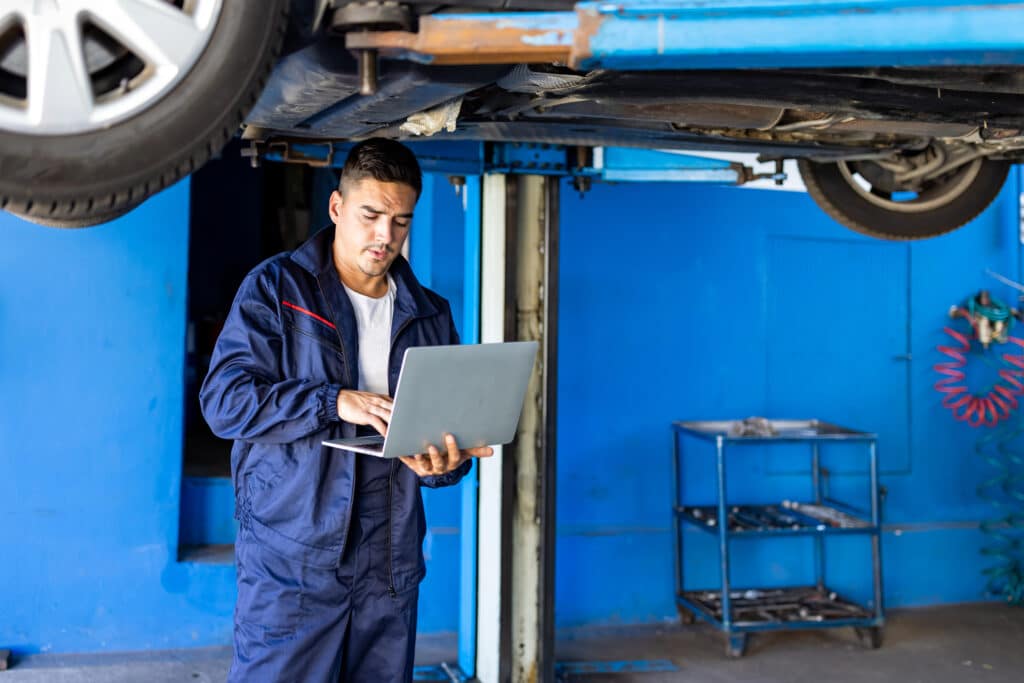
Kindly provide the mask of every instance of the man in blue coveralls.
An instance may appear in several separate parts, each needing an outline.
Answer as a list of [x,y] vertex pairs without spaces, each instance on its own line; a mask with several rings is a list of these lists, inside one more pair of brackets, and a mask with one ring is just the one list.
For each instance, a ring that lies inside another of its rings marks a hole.
[[448,301],[420,285],[400,251],[407,237],[421,188],[421,171],[413,153],[398,142],[373,138],[354,146],[343,168],[339,189],[330,196],[329,213],[335,227],[322,230],[293,252],[280,254],[257,266],[242,283],[217,342],[200,396],[203,414],[217,436],[234,440],[231,463],[239,531],[235,548],[238,589],[230,681],[349,682],[411,681],[414,657],[418,587],[425,573],[422,545],[426,527],[420,488],[454,485],[470,470],[472,458],[491,455],[491,448],[460,450],[451,434],[427,452],[391,461],[324,447],[320,441],[386,431],[403,354],[409,346],[458,344]]

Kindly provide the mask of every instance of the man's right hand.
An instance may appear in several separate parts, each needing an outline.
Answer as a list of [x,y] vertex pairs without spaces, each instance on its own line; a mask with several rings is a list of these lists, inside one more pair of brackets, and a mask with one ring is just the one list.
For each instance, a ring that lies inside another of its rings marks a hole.
[[393,400],[387,396],[367,392],[347,390],[340,390],[337,399],[337,413],[342,420],[356,425],[369,425],[378,431],[381,435],[385,435],[391,418]]

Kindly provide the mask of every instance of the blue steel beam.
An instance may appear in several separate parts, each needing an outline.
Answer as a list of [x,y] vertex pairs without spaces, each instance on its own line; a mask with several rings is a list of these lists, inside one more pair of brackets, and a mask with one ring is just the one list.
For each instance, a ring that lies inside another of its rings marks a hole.
[[675,1],[638,0],[614,2],[581,2],[573,12],[543,12],[446,15],[422,18],[418,32],[349,33],[347,45],[350,49],[378,49],[383,56],[436,64],[481,64],[533,62],[563,63],[580,70],[605,69],[644,70],[734,68],[878,66],[1024,63],[1024,2],[986,4],[949,0],[765,0]]
[[[493,143],[487,155],[483,143],[436,142],[408,144],[418,156],[424,172],[477,177],[483,173],[582,176],[598,181],[619,182],[699,182],[723,184],[739,184],[744,177],[741,165],[722,160],[654,150],[612,147],[597,148],[592,166],[578,167],[569,165],[569,148],[559,145],[524,143]],[[342,166],[351,143],[329,144],[293,143],[287,146],[280,144],[270,146],[262,157],[271,161],[286,161],[338,168]]]
[[[423,172],[463,175],[476,175],[484,172],[484,142],[447,141],[443,142],[404,142],[416,155]],[[301,163],[317,167],[341,168],[353,143],[275,141],[263,146],[257,145],[257,154],[247,149],[242,152],[248,156],[256,156],[267,161]]]
[[776,0],[724,0],[717,2],[663,2],[642,0],[631,2],[587,2],[578,4],[579,30],[572,62],[579,68],[646,69],[739,68],[979,64],[1024,64],[1024,3],[979,4],[944,0],[807,0],[791,2]]
[[[477,568],[477,538],[479,471],[478,465],[464,479],[461,485],[462,499],[462,513],[460,533],[460,582],[458,648],[458,662],[460,670],[470,677],[475,675],[476,658]],[[465,214],[464,221],[464,259],[462,343],[470,344],[480,343],[481,228],[482,194],[481,180],[479,175],[467,177],[463,190]]]
[[632,148],[606,147],[596,149],[592,166],[576,167],[569,164],[568,148],[558,145],[523,143],[502,143],[493,145],[486,166],[487,172],[511,174],[574,176],[586,176],[598,181],[621,182],[658,181],[703,182],[735,184],[740,183],[741,171],[738,165],[727,161],[670,152]]
[[702,182],[724,184],[739,184],[741,177],[739,165],[723,160],[652,150],[613,147],[603,148],[602,158],[595,158],[595,179],[611,182]]

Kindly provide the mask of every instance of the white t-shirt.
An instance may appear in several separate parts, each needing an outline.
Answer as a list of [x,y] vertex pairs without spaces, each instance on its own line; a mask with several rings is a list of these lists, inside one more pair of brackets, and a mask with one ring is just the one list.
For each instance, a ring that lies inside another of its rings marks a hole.
[[387,274],[388,290],[384,296],[377,298],[369,297],[354,291],[346,286],[346,291],[353,306],[357,324],[359,356],[358,360],[359,378],[359,390],[385,395],[389,395],[388,366],[390,351],[392,319],[397,292],[396,284],[391,276]]

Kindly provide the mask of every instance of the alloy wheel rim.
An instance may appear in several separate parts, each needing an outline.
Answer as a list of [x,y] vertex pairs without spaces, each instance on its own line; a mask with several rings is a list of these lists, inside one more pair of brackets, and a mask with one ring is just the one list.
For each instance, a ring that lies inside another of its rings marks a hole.
[[971,186],[980,171],[984,159],[978,158],[937,177],[925,181],[914,198],[902,200],[893,198],[891,193],[874,188],[867,179],[856,171],[852,164],[845,161],[838,161],[838,168],[841,174],[857,194],[872,204],[888,211],[907,214],[913,214],[936,210],[952,202]]
[[208,45],[222,10],[222,0],[8,0],[0,7],[0,130],[39,135],[72,135],[100,131],[143,112],[171,91],[191,70]]

